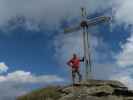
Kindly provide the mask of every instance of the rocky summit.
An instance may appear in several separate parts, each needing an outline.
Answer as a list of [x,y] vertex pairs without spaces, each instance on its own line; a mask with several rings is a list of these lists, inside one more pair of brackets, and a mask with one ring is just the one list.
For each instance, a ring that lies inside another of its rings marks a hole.
[[73,86],[58,87],[49,87],[35,91],[24,96],[18,97],[17,100],[133,100],[133,91],[128,89],[126,86],[121,83],[117,81],[111,81],[93,80],[89,80],[91,81],[83,82],[82,82]]

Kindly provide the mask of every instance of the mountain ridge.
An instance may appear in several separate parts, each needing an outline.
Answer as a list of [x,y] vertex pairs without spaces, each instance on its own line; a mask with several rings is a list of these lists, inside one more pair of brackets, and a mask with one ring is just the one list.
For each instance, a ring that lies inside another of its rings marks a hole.
[[18,97],[17,100],[133,100],[133,91],[128,89],[125,85],[120,82],[116,81],[106,80],[88,80],[90,81],[83,82],[73,85],[66,86],[62,86],[46,87],[46,88],[35,91],[23,96]]

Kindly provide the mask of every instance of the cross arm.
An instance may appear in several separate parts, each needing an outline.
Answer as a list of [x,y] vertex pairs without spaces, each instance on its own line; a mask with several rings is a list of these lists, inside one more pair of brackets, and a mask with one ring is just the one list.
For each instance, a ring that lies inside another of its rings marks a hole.
[[103,16],[99,16],[101,17],[97,17],[87,21],[88,26],[92,26],[102,23],[109,22],[111,19],[111,17]]
[[69,33],[77,31],[79,31],[81,28],[79,24],[78,26],[67,28],[64,29],[64,33]]

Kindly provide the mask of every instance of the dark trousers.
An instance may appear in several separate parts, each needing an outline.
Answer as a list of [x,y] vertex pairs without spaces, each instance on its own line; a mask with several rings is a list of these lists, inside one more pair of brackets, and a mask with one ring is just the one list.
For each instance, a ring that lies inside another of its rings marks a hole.
[[82,79],[82,75],[80,74],[80,70],[78,69],[72,68],[72,74],[73,84],[75,84],[76,74],[78,75],[79,81],[79,83]]

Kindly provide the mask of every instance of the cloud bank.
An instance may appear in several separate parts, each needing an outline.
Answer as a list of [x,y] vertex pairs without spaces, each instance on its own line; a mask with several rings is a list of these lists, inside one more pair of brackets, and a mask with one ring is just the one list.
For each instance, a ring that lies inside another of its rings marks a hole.
[[[130,37],[129,36],[126,40],[126,43],[122,44],[121,45],[121,49],[122,49],[120,53],[118,54],[116,58],[117,58],[117,64],[122,67],[128,67],[133,65],[132,61],[133,59],[133,31],[132,33],[133,26],[132,28],[133,23],[133,19],[132,15],[133,16],[132,12],[133,6],[132,0],[120,0],[116,1],[118,2],[118,7],[117,7],[115,15],[116,19],[119,23],[123,23],[125,24],[125,28],[131,27],[130,34],[131,34]],[[126,32],[125,34],[127,34]]]
[[133,60],[132,62],[133,58],[133,35],[131,32],[131,37],[128,38],[126,43],[121,45],[122,51],[120,52],[121,53],[116,56],[117,60],[117,64],[122,67],[128,67],[133,65]]
[[[95,0],[91,1],[93,0],[57,0],[56,1],[50,0],[0,0],[0,24],[1,26],[13,23],[11,20],[16,20],[17,18],[17,25],[19,20],[23,21],[22,20],[24,17],[23,23],[26,27],[24,28],[28,28],[32,29],[40,27],[40,24],[46,26],[44,25],[49,25],[54,28],[56,24],[57,26],[61,20],[62,19],[68,19],[68,20],[72,18],[76,18],[76,17],[80,16],[80,8],[84,5],[85,5],[89,13],[92,13],[100,11],[103,9],[104,9],[111,5],[112,4],[108,1],[104,0],[100,1]],[[104,2],[105,4],[102,3]]]
[[40,76],[32,75],[31,72],[27,72],[23,71],[19,70],[21,71],[17,71],[10,73],[9,72],[6,76],[2,76],[1,74],[0,78],[0,82],[8,82],[11,83],[9,82],[23,83],[48,83],[59,82],[63,82],[63,79],[55,75],[44,75]]
[[[122,24],[125,25],[125,29],[128,29],[128,32],[130,32],[130,36],[127,38],[125,43],[121,43],[121,42],[120,40],[121,51],[117,54],[115,55],[116,59],[116,63],[120,69],[118,69],[120,70],[115,72],[117,73],[113,73],[115,74],[111,76],[111,79],[118,80],[122,82],[127,86],[130,88],[128,89],[133,89],[133,85],[132,87],[133,81],[133,77],[132,73],[133,74],[132,70],[133,70],[132,68],[133,64],[132,59],[133,61],[133,31],[132,33],[133,27],[132,28],[133,22],[133,15],[132,11],[133,7],[133,1],[131,0],[116,0],[118,1],[113,1],[117,3],[117,7],[116,5],[114,16],[117,24],[120,25]],[[126,34],[128,33],[123,33]]]
[[0,74],[6,72],[7,72],[8,68],[8,66],[3,62],[1,62],[0,65]]
[[38,85],[36,84],[40,85],[39,84],[41,85],[44,84],[43,86],[55,83],[60,83],[64,82],[64,78],[63,80],[61,77],[54,75],[42,75],[38,76],[31,73],[32,72],[27,72],[23,71],[19,70],[21,71],[15,71],[11,73],[9,73],[6,75],[0,75],[0,99],[3,100],[15,100],[15,98],[21,95],[23,95],[31,91],[33,90],[31,89],[35,89],[31,86],[34,85]]
[[[33,85],[37,85],[41,84],[40,85],[44,84],[43,86],[55,83],[60,83],[64,82],[64,79],[58,76],[54,75],[35,75],[30,72],[28,72],[21,70],[16,70],[18,71],[11,72],[4,75],[0,75],[0,100],[15,100],[15,98],[21,95],[25,94],[29,92],[33,89],[35,89],[31,86]],[[5,63],[0,63],[1,64],[0,66],[4,66],[5,68]],[[9,68],[6,65],[7,69]]]
[[116,20],[120,23],[124,23],[128,25],[131,24],[133,24],[133,20],[132,16],[133,16],[132,12],[133,6],[132,0],[118,0],[113,2],[116,2],[114,3],[118,5],[116,6],[115,11],[115,16]]

